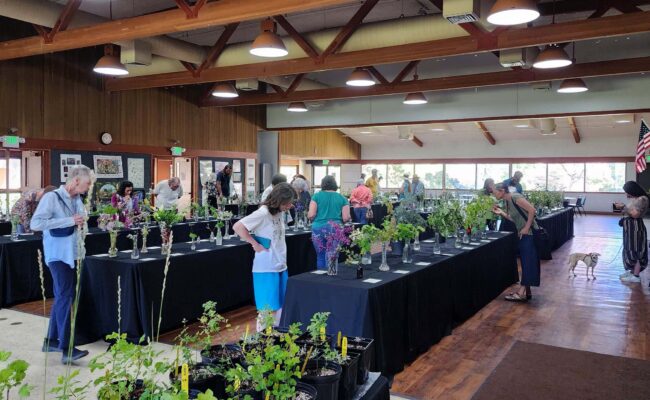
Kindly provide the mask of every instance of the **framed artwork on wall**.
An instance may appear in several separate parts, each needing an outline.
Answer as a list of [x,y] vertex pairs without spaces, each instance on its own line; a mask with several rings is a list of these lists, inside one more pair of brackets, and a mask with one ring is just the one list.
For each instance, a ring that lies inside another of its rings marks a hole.
[[97,178],[124,178],[123,170],[122,161],[122,156],[104,155],[93,155],[94,164],[94,168]]
[[60,154],[60,179],[62,183],[66,182],[68,175],[69,171],[76,166],[81,165],[81,154]]

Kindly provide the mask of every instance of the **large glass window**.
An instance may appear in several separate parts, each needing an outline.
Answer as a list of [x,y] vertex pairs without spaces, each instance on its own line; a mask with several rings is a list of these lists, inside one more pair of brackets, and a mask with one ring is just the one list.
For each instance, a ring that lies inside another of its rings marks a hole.
[[313,185],[319,188],[322,180],[326,175],[327,173],[327,166],[319,165],[315,165],[313,171]]
[[424,185],[426,189],[443,189],[443,164],[415,164],[414,171],[419,176],[420,180]]
[[586,184],[584,189],[588,192],[623,192],[622,188],[625,182],[626,164],[613,162],[609,163],[586,163],[585,180]]
[[372,169],[377,169],[378,173],[378,177],[384,178],[380,180],[379,183],[380,188],[386,188],[387,182],[387,164],[363,164],[362,167],[362,171],[366,176],[367,180],[372,174]]
[[445,188],[450,189],[474,189],[476,184],[476,164],[445,164]]
[[5,151],[0,151],[0,181],[0,214],[6,214],[8,215],[15,202],[21,197],[22,167],[22,161],[20,153],[12,153]]
[[512,164],[512,172],[513,176],[516,171],[521,171],[523,174],[520,184],[524,190],[546,190],[546,169],[547,165],[544,163],[523,163],[521,164]]
[[280,173],[286,176],[288,180],[288,182],[291,182],[292,178],[297,174],[298,174],[298,166],[292,166],[284,165],[280,166]]
[[496,184],[505,180],[509,177],[509,164],[477,164],[477,189],[483,188],[484,181],[488,178],[492,178]]
[[548,190],[557,191],[567,191],[580,192],[584,191],[584,182],[585,172],[584,163],[553,163],[548,165]]
[[409,181],[412,177],[413,173],[413,164],[393,164],[388,166],[388,183],[387,181],[388,188],[400,188],[404,180],[404,174],[409,174]]

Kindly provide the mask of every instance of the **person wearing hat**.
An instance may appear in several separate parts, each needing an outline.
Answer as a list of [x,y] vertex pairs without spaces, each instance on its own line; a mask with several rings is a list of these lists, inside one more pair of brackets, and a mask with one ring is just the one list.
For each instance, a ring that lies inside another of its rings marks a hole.
[[623,227],[623,249],[622,253],[625,272],[619,276],[622,282],[635,283],[641,282],[639,275],[647,266],[648,260],[647,232],[643,219],[648,209],[649,201],[646,191],[636,182],[629,181],[624,184],[624,190],[630,200],[627,204],[624,209],[625,216],[619,221],[619,225]]
[[410,174],[406,173],[403,176],[404,180],[401,187],[400,186],[399,194],[399,198],[400,200],[405,199],[405,198],[410,196],[411,192],[411,183],[409,180],[409,175]]
[[523,190],[522,186],[520,182],[524,174],[520,171],[516,171],[511,178],[506,179],[503,183],[509,188],[509,192],[512,193],[516,192],[520,194],[523,194]]
[[411,192],[417,199],[419,201],[423,200],[425,195],[425,189],[424,185],[422,181],[420,181],[418,174],[414,174],[411,185]]
[[230,198],[230,181],[232,173],[232,165],[228,164],[224,166],[223,170],[218,173],[216,177],[216,187],[218,196],[223,197]]
[[357,182],[357,186],[351,193],[349,202],[353,209],[354,214],[356,222],[364,224],[368,223],[367,222],[367,214],[368,210],[371,205],[373,200],[373,196],[372,192],[365,184],[363,179],[359,179]]
[[506,208],[505,211],[494,205],[493,212],[513,222],[518,232],[518,246],[521,263],[521,275],[520,286],[518,290],[507,295],[505,299],[509,301],[521,302],[525,302],[532,299],[531,286],[540,286],[540,262],[534,242],[532,229],[535,225],[535,208],[520,194],[516,192],[510,194],[508,186],[504,183],[499,183],[492,192],[497,200],[504,200]]

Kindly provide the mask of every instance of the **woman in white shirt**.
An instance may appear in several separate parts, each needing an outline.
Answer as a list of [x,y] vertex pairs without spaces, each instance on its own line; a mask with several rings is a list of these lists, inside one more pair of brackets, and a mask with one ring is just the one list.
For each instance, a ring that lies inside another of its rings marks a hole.
[[[253,280],[255,301],[257,310],[270,310],[274,312],[275,325],[279,325],[286,289],[286,285],[288,277],[286,259],[285,225],[282,217],[284,211],[290,210],[296,197],[294,189],[288,183],[277,183],[263,204],[254,212],[233,225],[233,229],[239,236],[252,245],[255,255],[253,263]],[[257,326],[259,332],[261,327],[259,320]]]

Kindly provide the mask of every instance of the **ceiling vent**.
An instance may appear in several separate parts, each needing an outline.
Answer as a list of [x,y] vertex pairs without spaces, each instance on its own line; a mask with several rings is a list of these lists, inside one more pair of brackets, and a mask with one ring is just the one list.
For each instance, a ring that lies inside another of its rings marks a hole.
[[545,136],[556,135],[557,133],[555,120],[551,118],[546,118],[548,119],[540,119],[539,121],[540,131],[541,135]]
[[503,50],[499,52],[499,61],[502,66],[506,68],[519,67],[530,67],[537,56],[540,50],[536,47],[530,47],[526,48],[516,49]]
[[541,82],[536,82],[530,83],[530,86],[533,90],[538,91],[551,91],[552,88],[551,81],[543,81]]
[[460,24],[464,23],[475,22],[480,19],[480,12],[481,6],[479,0],[445,0],[443,4],[443,17],[453,24]]
[[129,41],[120,44],[120,60],[122,64],[137,65],[144,65],[146,66],[151,65],[152,56],[151,47],[149,43],[139,40]]
[[250,78],[248,79],[237,80],[235,85],[237,90],[248,91],[257,91],[259,87],[259,81],[254,78]]

